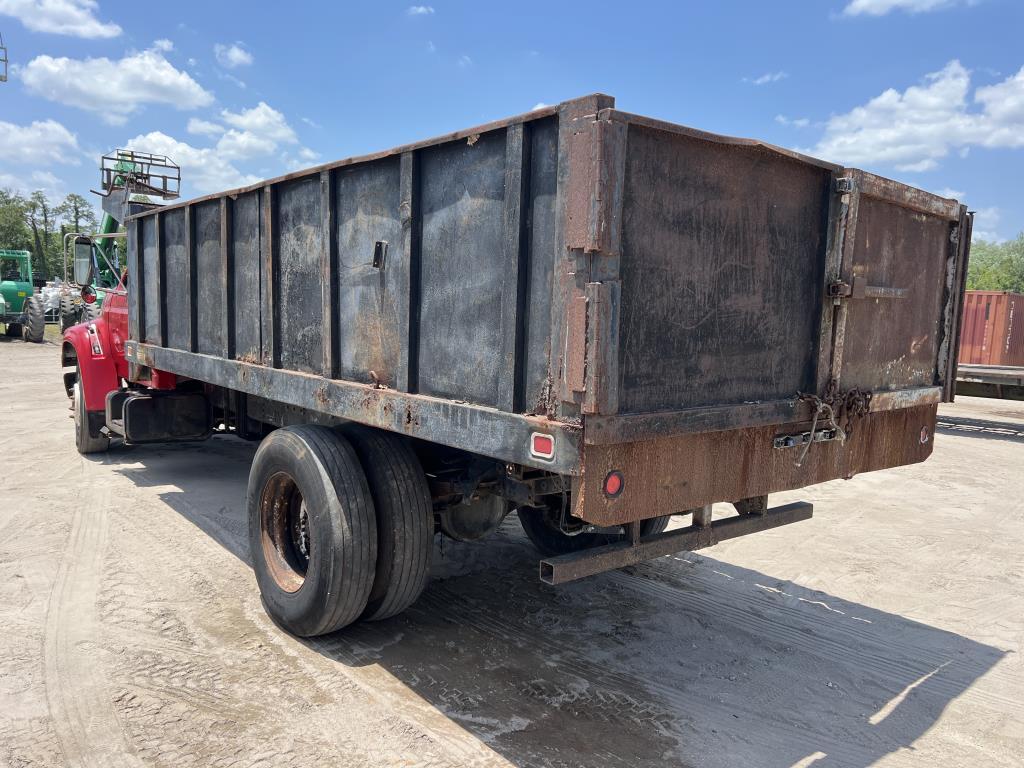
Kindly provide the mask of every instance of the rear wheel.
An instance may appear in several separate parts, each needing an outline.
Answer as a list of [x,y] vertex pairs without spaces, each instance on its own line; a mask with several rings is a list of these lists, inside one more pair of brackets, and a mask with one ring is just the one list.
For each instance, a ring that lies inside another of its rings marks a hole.
[[91,454],[106,451],[109,447],[109,437],[102,435],[95,437],[91,434],[82,385],[79,373],[73,386],[72,395],[72,406],[74,419],[76,448],[80,454]]
[[278,429],[265,438],[256,453],[250,474],[247,497],[250,547],[255,573],[266,611],[279,625],[297,636],[308,637],[333,632],[356,620],[366,608],[373,587],[377,549],[376,521],[370,489],[354,449],[344,437],[327,427],[304,425]]
[[347,429],[344,433],[357,453],[368,480],[376,515],[377,531],[377,557],[373,587],[362,618],[370,620],[385,619],[402,612],[418,598],[427,583],[433,547],[434,525],[431,495],[422,466],[408,442],[399,436],[382,431],[359,427]]
[[25,300],[23,307],[25,318],[25,323],[23,329],[23,337],[25,341],[36,343],[42,343],[45,331],[45,309],[39,296],[31,296]]
[[[518,515],[524,531],[537,550],[546,557],[567,554],[623,540],[624,534],[622,526],[613,526],[591,530],[581,525],[573,527],[563,524],[560,505],[554,504],[544,508],[522,507],[518,509]],[[671,515],[641,521],[640,534],[642,538],[663,532],[669,523]]]

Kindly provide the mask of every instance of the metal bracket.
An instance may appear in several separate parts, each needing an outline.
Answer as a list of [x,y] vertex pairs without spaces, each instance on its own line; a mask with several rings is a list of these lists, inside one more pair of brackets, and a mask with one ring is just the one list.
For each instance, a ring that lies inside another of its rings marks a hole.
[[851,177],[840,177],[835,179],[835,192],[838,194],[852,194],[856,188],[855,180]]
[[909,294],[909,289],[903,288],[894,288],[868,285],[865,276],[855,275],[851,284],[843,281],[834,281],[828,285],[827,294],[829,298],[837,299],[848,298],[852,299],[875,298],[884,298],[897,299],[906,298]]
[[811,442],[815,443],[831,441],[839,438],[838,430],[831,428],[817,430],[813,434],[809,431],[795,434],[776,436],[773,441],[773,447],[777,449],[783,449],[803,446]]

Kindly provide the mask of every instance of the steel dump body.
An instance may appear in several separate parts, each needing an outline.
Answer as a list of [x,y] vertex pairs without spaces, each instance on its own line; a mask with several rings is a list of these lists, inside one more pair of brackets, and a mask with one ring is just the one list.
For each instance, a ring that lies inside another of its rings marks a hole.
[[[322,414],[349,419],[521,465],[572,476],[574,512],[589,522],[622,522],[750,497],[927,458],[937,402],[951,397],[971,217],[960,204],[883,179],[751,141],[726,138],[616,111],[609,96],[593,96],[426,142],[341,162],[135,216],[129,223],[130,331],[127,354],[137,378],[154,368]],[[848,423],[848,438],[815,443],[796,467],[801,449],[776,446],[778,437],[809,430],[820,403],[852,390],[871,395],[864,412]],[[529,452],[534,431],[555,436],[554,458],[544,460]],[[600,492],[603,479],[613,468],[624,473],[625,490],[613,499]]]

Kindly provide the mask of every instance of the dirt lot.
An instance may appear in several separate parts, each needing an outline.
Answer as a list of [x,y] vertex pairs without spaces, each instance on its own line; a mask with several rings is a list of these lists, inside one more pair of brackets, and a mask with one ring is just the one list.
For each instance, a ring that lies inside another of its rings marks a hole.
[[118,448],[95,460],[76,454],[54,344],[0,343],[0,443],[4,455],[0,507],[0,765],[345,766],[717,766],[1020,765],[1024,740],[1024,404],[968,399],[945,409],[934,458],[922,465],[831,483],[784,496],[817,502],[814,520],[555,589],[538,583],[535,556],[512,517],[494,537],[476,546],[437,542],[434,580],[421,601],[403,616],[312,642],[297,641],[275,628],[262,611],[245,545],[244,489],[254,446],[222,438],[197,447]]

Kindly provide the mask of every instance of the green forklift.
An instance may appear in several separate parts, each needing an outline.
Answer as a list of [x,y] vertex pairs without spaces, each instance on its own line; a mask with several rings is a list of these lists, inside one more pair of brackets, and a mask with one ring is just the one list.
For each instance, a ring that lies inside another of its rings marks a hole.
[[[64,238],[65,284],[71,289],[60,298],[60,331],[82,322],[90,322],[98,316],[108,292],[118,287],[125,264],[125,238],[123,223],[127,215],[154,207],[149,198],[174,199],[179,196],[180,168],[166,156],[124,149],[119,149],[102,157],[100,166],[103,191],[94,191],[102,198],[103,216],[99,231],[94,233],[67,233]],[[70,247],[81,244],[91,244],[93,265],[93,282],[87,286],[76,285],[68,273]]]
[[0,249],[0,324],[5,325],[5,336],[19,338],[39,344],[43,341],[45,326],[45,311],[41,298],[34,293],[31,257],[29,251]]

